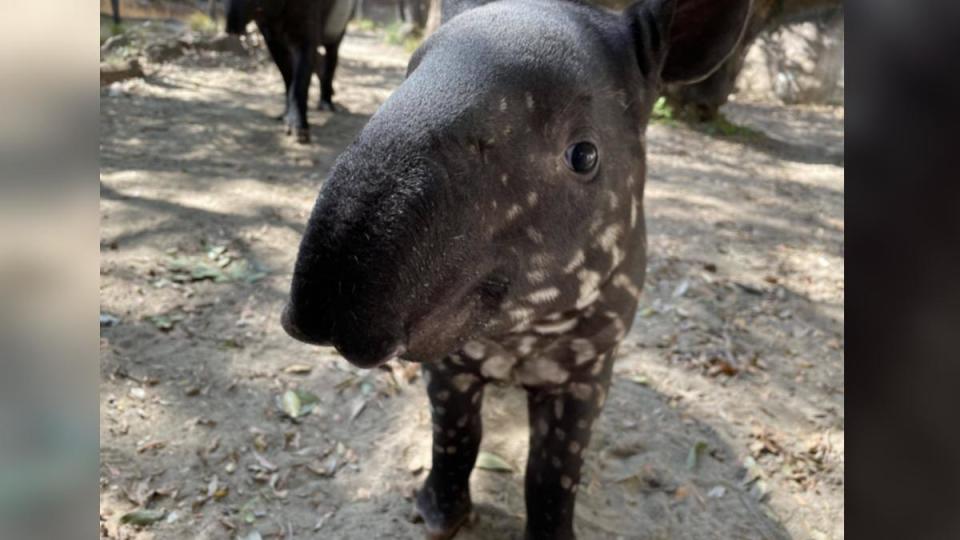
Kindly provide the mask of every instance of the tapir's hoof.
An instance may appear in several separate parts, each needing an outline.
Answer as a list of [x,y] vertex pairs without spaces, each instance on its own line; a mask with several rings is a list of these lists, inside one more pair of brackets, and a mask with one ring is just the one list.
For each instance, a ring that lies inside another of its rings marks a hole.
[[317,110],[321,111],[338,112],[338,107],[334,105],[333,101],[323,101],[323,100],[318,103]]
[[299,144],[305,144],[310,142],[310,134],[308,128],[295,128],[296,139]]
[[417,495],[415,507],[415,511],[424,522],[426,529],[425,539],[430,540],[451,540],[465,524],[476,522],[476,516],[469,501],[455,516],[451,517],[442,515],[426,494],[424,490],[420,490]]

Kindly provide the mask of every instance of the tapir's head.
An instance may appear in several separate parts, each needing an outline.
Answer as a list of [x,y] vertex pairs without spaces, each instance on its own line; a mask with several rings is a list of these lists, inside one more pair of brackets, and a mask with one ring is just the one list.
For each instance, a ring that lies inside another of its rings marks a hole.
[[247,26],[253,19],[256,6],[259,0],[225,0],[225,12],[226,24],[225,29],[227,33],[238,35],[244,34]]
[[333,345],[352,363],[367,368],[397,356],[418,361],[438,360],[474,337],[502,335],[552,313],[585,308],[597,298],[599,288],[616,272],[645,265],[642,196],[645,173],[644,129],[661,83],[701,80],[727,57],[741,35],[750,0],[640,0],[620,15],[566,0],[502,0],[471,8],[451,2],[446,22],[412,55],[406,80],[373,116],[352,145],[339,158],[318,197],[301,244],[283,324],[289,335],[308,343]]

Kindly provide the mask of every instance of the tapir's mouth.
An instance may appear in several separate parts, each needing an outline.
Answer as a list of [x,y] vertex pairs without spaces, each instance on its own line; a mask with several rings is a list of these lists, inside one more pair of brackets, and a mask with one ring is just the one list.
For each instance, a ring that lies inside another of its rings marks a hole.
[[[474,332],[483,327],[502,302],[508,288],[508,280],[500,275],[492,273],[440,293],[425,303],[425,308],[402,325],[397,326],[374,317],[391,317],[384,312],[374,314],[366,319],[354,317],[348,306],[335,315],[333,328],[351,328],[351,332],[319,331],[315,325],[310,325],[311,314],[291,302],[286,305],[281,316],[281,324],[286,333],[298,341],[315,346],[333,346],[347,360],[358,367],[372,368],[397,358],[420,362],[439,360],[457,350]],[[395,328],[393,332],[385,332],[384,328]]]
[[437,307],[428,311],[407,327],[408,341],[408,352],[404,359],[422,362],[439,360],[455,351],[473,336],[475,332],[484,327],[492,316],[499,308],[509,289],[509,281],[501,272],[491,272],[458,288],[436,303]]

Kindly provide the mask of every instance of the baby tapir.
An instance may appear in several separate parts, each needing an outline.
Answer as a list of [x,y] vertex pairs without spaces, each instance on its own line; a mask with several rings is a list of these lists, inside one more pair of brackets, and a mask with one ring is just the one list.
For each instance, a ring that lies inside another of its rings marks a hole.
[[[338,52],[346,27],[355,7],[356,0],[226,0],[226,32],[241,35],[250,21],[255,20],[269,51],[283,78],[285,89],[285,109],[281,117],[286,123],[288,134],[294,131],[298,142],[309,142],[309,126],[307,116],[307,98],[311,77],[315,72],[320,82],[320,100],[317,109],[334,111],[333,96],[333,80],[338,61]],[[320,45],[324,46],[325,56],[321,58],[317,50]]]
[[308,343],[333,346],[354,365],[372,367],[398,357],[423,363],[433,422],[433,466],[415,501],[431,538],[450,538],[471,512],[469,480],[481,440],[481,407],[485,383],[511,380],[527,389],[530,435],[526,480],[527,538],[572,539],[574,503],[591,426],[603,406],[609,386],[615,349],[631,325],[644,279],[646,242],[642,201],[645,178],[645,130],[660,84],[701,80],[726,58],[741,35],[751,0],[640,0],[618,14],[570,0],[500,0],[491,2],[449,2],[444,8],[444,23],[411,57],[406,78],[337,161],[319,194],[302,240],[282,323],[289,335]]

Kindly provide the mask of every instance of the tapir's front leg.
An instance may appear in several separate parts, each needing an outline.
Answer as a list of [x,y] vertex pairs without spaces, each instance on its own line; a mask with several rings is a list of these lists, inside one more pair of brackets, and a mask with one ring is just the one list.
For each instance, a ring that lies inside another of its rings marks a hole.
[[263,24],[257,23],[269,52],[280,72],[284,83],[284,110],[282,114],[275,119],[282,121],[285,120],[289,109],[289,99],[293,68],[292,66],[291,53],[283,41],[282,36],[283,29],[265,23]]
[[525,492],[527,512],[526,539],[538,539],[563,540],[576,538],[573,531],[574,506],[583,460],[583,453],[589,444],[593,422],[601,412],[609,386],[612,361],[612,352],[597,357],[599,374],[593,375],[587,372],[576,374],[561,387],[528,389],[528,405],[530,428],[530,444],[525,481]]
[[287,128],[295,134],[298,143],[308,143],[310,138],[307,116],[307,98],[310,82],[314,71],[313,66],[316,54],[316,44],[308,42],[291,49],[293,64],[292,78],[288,94]]
[[452,537],[469,516],[472,506],[469,489],[469,478],[477,457],[482,435],[481,411],[484,383],[478,374],[447,359],[440,365],[423,365],[423,372],[431,405],[433,432],[433,446],[432,469],[417,497],[416,508],[426,523],[429,539],[443,539]]
[[320,80],[320,100],[318,104],[318,110],[327,110],[332,112],[336,112],[336,106],[332,103],[332,98],[334,94],[333,85],[333,81],[338,61],[338,52],[341,41],[337,41],[332,43],[328,43],[323,46],[326,54],[324,61],[322,73]]

